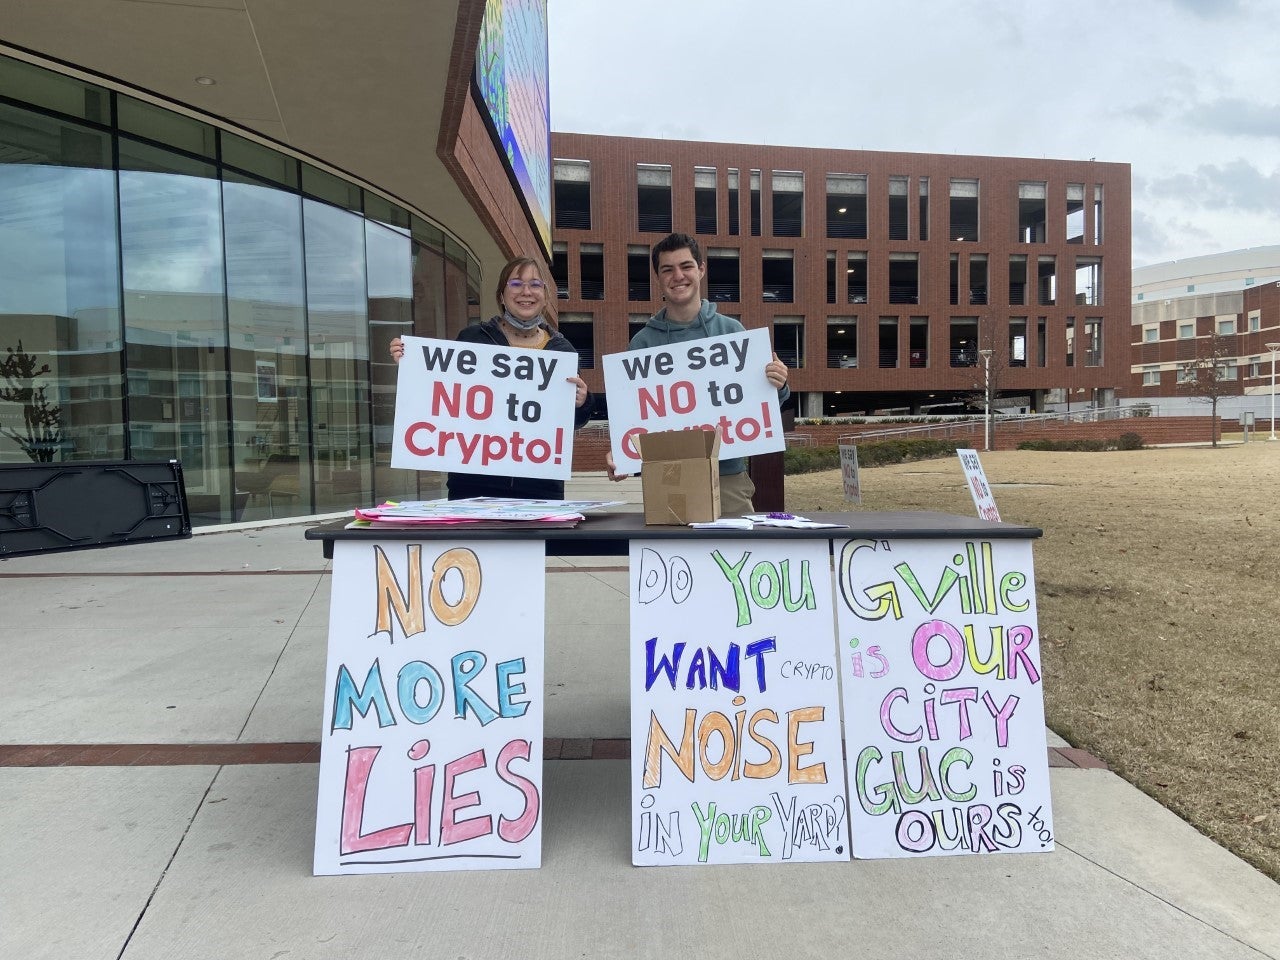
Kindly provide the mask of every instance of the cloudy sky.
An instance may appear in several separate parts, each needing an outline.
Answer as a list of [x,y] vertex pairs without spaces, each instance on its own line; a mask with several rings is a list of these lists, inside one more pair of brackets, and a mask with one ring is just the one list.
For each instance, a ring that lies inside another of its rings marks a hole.
[[1131,163],[1133,178],[1133,265],[1280,242],[1280,9],[1270,0],[897,0],[892,3],[826,0],[549,0],[552,130],[643,137],[873,150],[1086,159]]

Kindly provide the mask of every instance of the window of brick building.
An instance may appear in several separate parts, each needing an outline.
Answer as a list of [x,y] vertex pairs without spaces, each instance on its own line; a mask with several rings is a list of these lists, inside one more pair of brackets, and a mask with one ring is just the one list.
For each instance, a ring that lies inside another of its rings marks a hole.
[[738,249],[728,248],[709,248],[706,254],[707,296],[712,302],[737,302],[741,300],[740,285],[740,258]]
[[717,234],[717,170],[713,167],[694,166],[695,232],[699,234]]
[[752,169],[750,173],[750,227],[752,236],[761,236],[761,170]]
[[1022,243],[1044,243],[1047,239],[1046,229],[1047,221],[1047,184],[1043,182],[1020,182],[1018,186],[1018,241]]
[[1085,235],[1085,200],[1083,184],[1067,184],[1066,191],[1066,217],[1065,230],[1066,242],[1070,244],[1083,244]]
[[798,237],[803,236],[804,177],[802,172],[774,170],[771,175],[772,221],[772,231],[774,237]]
[[603,300],[605,296],[605,282],[603,244],[585,243],[580,246],[579,254],[580,266],[580,295],[582,300]]
[[969,305],[984,305],[988,303],[988,256],[984,254],[973,254],[968,257],[969,275],[967,295]]
[[794,301],[794,255],[792,250],[763,250],[762,255],[762,298],[764,302],[780,302],[789,303]]
[[569,278],[567,244],[562,242],[554,242],[553,246],[551,266],[553,280],[556,286],[558,299],[569,299]]
[[802,317],[776,317],[773,324],[773,348],[779,359],[789,368],[799,368],[804,366],[805,353],[804,348],[804,326]]
[[628,276],[628,301],[647,301],[651,299],[651,261],[649,248],[641,245],[628,245],[627,252]]
[[1057,281],[1056,270],[1056,258],[1052,256],[1040,256],[1037,262],[1037,277],[1038,305],[1055,305]]
[[919,256],[915,253],[889,253],[889,302],[895,304],[919,304],[920,295]]
[[1100,305],[1102,301],[1102,260],[1098,257],[1077,257],[1075,261],[1075,304],[1080,305]]
[[926,242],[929,238],[929,177],[920,177],[919,182],[919,224],[918,239]]
[[867,208],[866,203],[867,177],[863,175],[828,174],[826,192],[827,237],[839,239],[865,239],[867,235]]
[[637,200],[638,228],[640,232],[668,233],[672,231],[671,165],[637,164]]
[[910,368],[924,368],[928,366],[929,334],[929,318],[922,316],[914,316],[909,319],[908,338],[908,359]]
[[877,347],[878,366],[883,369],[897,368],[899,364],[898,356],[899,348],[899,318],[895,316],[882,316],[879,320],[877,331],[878,342]]
[[846,272],[848,291],[848,303],[863,304],[867,302],[868,292],[868,265],[866,252],[849,252],[846,258]]
[[740,231],[739,192],[739,169],[730,167],[727,172],[728,228],[729,235],[738,236]]
[[909,205],[908,200],[909,178],[905,176],[890,176],[888,185],[889,189],[888,200],[888,224],[890,240],[904,240],[909,239]]
[[573,346],[579,357],[579,369],[595,369],[595,355],[593,314],[587,313],[561,313],[558,318],[559,330]]
[[832,368],[858,368],[858,353],[857,330],[858,318],[854,316],[837,316],[827,318],[827,367]]
[[589,230],[591,226],[591,178],[589,161],[555,159],[553,163],[554,224],[556,229],[576,229]]
[[950,184],[950,229],[949,238],[954,241],[975,242],[979,241],[979,181],[975,179],[951,179]]

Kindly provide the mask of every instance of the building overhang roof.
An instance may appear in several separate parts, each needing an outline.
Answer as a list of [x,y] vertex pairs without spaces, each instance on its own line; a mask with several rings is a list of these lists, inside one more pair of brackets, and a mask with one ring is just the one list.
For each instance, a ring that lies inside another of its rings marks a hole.
[[375,5],[329,0],[46,0],[6,6],[2,42],[211,115],[315,158],[426,213],[472,251],[489,277],[515,249],[527,248],[533,233],[509,183],[490,184],[462,170],[453,157],[476,152],[477,136],[468,88],[485,0],[381,0]]

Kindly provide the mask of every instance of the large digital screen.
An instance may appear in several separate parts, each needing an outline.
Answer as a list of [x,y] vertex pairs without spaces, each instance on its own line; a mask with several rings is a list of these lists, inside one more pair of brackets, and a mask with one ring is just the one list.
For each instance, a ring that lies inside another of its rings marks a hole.
[[544,257],[550,256],[551,179],[547,0],[488,0],[477,49],[475,81],[477,96],[489,119],[493,135],[504,155],[513,181],[542,243]]

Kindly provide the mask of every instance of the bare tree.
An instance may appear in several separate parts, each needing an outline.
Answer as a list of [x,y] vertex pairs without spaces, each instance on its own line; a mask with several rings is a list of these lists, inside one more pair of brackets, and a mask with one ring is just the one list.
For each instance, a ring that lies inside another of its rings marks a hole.
[[1213,447],[1218,447],[1218,419],[1217,410],[1220,399],[1235,392],[1230,385],[1232,378],[1227,377],[1228,359],[1232,358],[1231,339],[1214,332],[1206,342],[1207,351],[1193,360],[1180,364],[1179,386],[1190,395],[1191,399],[1211,405],[1211,434]]
[[994,318],[988,316],[980,319],[978,334],[978,363],[975,372],[982,378],[975,382],[973,392],[966,397],[966,403],[982,407],[987,421],[986,432],[993,450],[996,436],[995,401],[999,394],[1005,373],[1009,366],[1008,345],[1000,340]]
[[0,363],[0,375],[5,382],[0,388],[0,401],[19,403],[22,408],[23,433],[9,426],[0,426],[0,433],[16,442],[33,462],[52,462],[62,436],[62,419],[60,406],[51,404],[46,394],[46,385],[37,383],[37,378],[50,372],[49,364],[37,365],[37,357],[24,351],[20,340],[16,348],[6,347],[7,356]]

